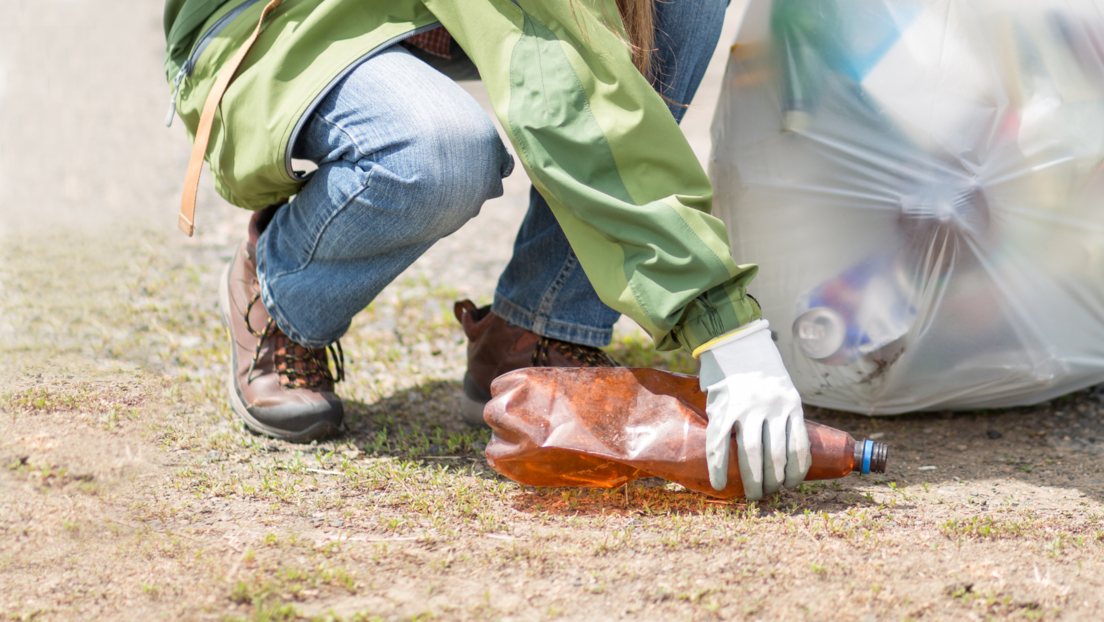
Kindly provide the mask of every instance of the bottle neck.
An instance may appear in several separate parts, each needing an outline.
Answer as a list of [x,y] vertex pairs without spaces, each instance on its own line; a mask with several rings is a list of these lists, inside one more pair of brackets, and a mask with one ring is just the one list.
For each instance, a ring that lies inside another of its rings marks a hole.
[[852,470],[864,474],[885,472],[888,458],[888,448],[886,444],[868,440],[856,442],[854,446],[854,465]]

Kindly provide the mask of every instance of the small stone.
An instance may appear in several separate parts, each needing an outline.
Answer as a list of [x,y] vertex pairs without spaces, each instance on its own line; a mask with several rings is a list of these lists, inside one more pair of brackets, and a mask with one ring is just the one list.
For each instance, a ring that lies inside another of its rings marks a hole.
[[207,459],[210,461],[218,461],[222,459],[222,453],[216,450],[212,450],[207,453]]
[[1001,432],[996,430],[987,430],[986,434],[988,438],[994,440],[999,439],[1003,436]]
[[341,527],[344,525],[344,521],[339,519],[329,521],[329,525],[333,527]]

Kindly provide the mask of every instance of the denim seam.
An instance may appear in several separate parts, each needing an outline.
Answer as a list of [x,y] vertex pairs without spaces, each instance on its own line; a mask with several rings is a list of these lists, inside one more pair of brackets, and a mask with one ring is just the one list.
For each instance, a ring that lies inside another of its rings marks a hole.
[[[598,329],[554,321],[545,321],[545,328],[552,327],[560,329],[559,333],[571,336],[544,335],[552,338],[595,347],[606,347],[612,339],[613,329]],[[533,315],[501,294],[496,292],[493,308],[494,312],[511,324],[519,324],[514,319],[519,316],[532,321],[536,321]]]
[[341,125],[331,121],[321,114],[317,114],[316,119],[325,123],[329,126],[339,131],[347,137],[355,152],[357,162],[367,159],[367,155],[361,148],[356,139]]
[[[278,328],[294,342],[307,347],[316,347],[317,343],[311,343],[304,339],[302,335],[291,326],[279,305],[275,303],[267,279],[263,277],[258,269],[258,279],[261,289],[261,300],[270,316]],[[258,267],[264,262],[262,256],[267,254],[258,243],[257,253]]]
[[[279,328],[294,342],[307,347],[324,347],[334,340],[329,340],[325,343],[305,339],[304,335],[290,326],[290,323],[273,298],[267,282],[298,273],[308,268],[312,262],[321,238],[335,218],[341,214],[351,203],[371,186],[370,182],[375,171],[374,167],[369,170],[367,179],[360,190],[350,195],[338,208],[334,210],[315,234],[306,258],[296,269],[282,272],[261,280],[262,300]],[[316,111],[313,120],[322,122],[345,135],[352,146],[358,161],[366,159],[364,152],[354,137],[343,126],[328,119]]]
[[292,328],[283,313],[279,311],[279,306],[272,297],[267,282],[301,272],[309,267],[317,250],[319,241],[333,221],[338,216],[358,197],[370,187],[370,180],[374,172],[374,168],[368,173],[368,178],[362,188],[357,192],[352,194],[336,209],[328,217],[315,235],[306,258],[296,269],[282,272],[266,278],[262,281],[262,299],[271,316],[276,320],[277,326],[295,342],[308,347],[320,347],[318,342],[303,339],[302,334]]
[[336,209],[327,218],[314,236],[306,259],[301,266],[293,270],[288,271],[272,276],[276,278],[298,273],[304,270],[312,261],[322,237],[334,220],[345,211],[345,210],[353,201],[370,188],[370,180],[374,172],[374,168],[368,173],[368,179],[362,188],[357,192],[352,194]]
[[[301,272],[309,266],[317,250],[321,238],[332,223],[352,202],[371,187],[371,180],[375,172],[375,166],[368,170],[367,178],[358,192],[350,194],[342,204],[332,212],[315,234],[305,260],[299,267],[294,270],[287,271],[271,276],[274,279]],[[366,156],[354,137],[340,125],[331,121],[321,114],[316,114],[316,119],[324,122],[329,126],[343,133],[349,140],[355,152],[358,162],[365,160]]]
[[278,305],[273,302],[268,288],[262,284],[262,300],[267,310],[279,329],[292,341],[302,346],[310,348],[317,348],[326,347],[332,343],[335,339],[323,341],[315,341],[307,339],[299,332],[288,326],[288,322]]
[[538,320],[543,324],[547,324],[549,315],[555,307],[555,300],[567,279],[571,273],[578,264],[577,258],[573,250],[569,248],[567,256],[554,280],[544,295],[534,315],[534,320]]

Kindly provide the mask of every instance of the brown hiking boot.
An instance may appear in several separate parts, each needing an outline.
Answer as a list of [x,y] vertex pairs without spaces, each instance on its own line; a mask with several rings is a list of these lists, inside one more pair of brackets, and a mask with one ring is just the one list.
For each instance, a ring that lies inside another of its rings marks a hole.
[[[261,301],[259,284],[256,277],[255,246],[258,234],[257,222],[264,223],[272,214],[265,210],[256,213],[250,223],[250,235],[227,266],[221,279],[219,295],[221,316],[230,340],[231,360],[229,375],[229,394],[232,408],[252,432],[292,442],[307,442],[336,435],[342,430],[343,404],[334,392],[335,377],[330,371],[326,348],[307,348],[294,342],[278,329]],[[343,378],[343,363],[340,345],[333,348],[338,381]]]
[[498,376],[517,369],[528,367],[615,367],[619,364],[599,348],[571,343],[542,336],[509,323],[492,312],[489,306],[478,308],[468,299],[454,303],[454,312],[468,339],[468,367],[464,379],[461,400],[461,415],[470,426],[486,426],[483,416],[484,407],[491,398],[489,385]]

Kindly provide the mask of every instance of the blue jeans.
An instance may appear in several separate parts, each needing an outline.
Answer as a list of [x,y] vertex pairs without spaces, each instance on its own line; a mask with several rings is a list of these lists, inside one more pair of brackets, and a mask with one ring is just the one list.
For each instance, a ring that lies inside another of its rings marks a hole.
[[[501,178],[511,173],[514,164],[482,108],[454,82],[396,45],[363,62],[326,96],[301,132],[294,157],[314,161],[319,168],[291,202],[279,210],[257,243],[257,267],[263,302],[279,327],[293,340],[308,347],[327,346],[346,332],[353,317],[436,241],[453,232],[478,213],[483,202],[502,195]],[[513,255],[496,288],[493,310],[509,322],[548,337],[596,347],[608,346],[618,314],[599,300],[544,198],[531,189],[530,207],[517,236]],[[681,120],[717,44],[728,0],[672,0],[657,3],[657,90],[666,97],[675,120]]]

